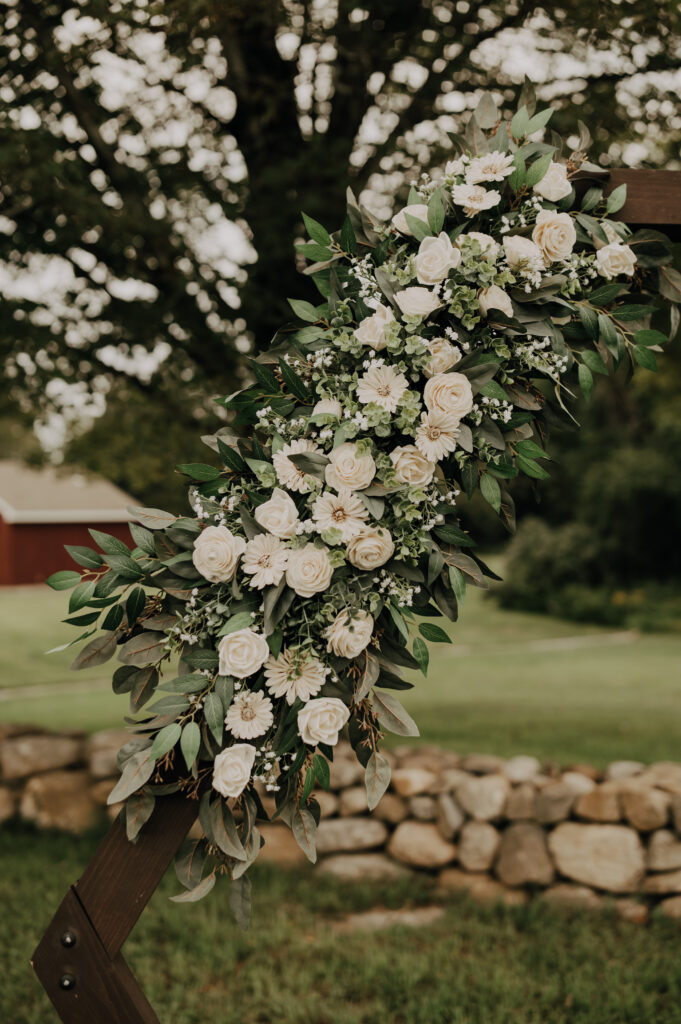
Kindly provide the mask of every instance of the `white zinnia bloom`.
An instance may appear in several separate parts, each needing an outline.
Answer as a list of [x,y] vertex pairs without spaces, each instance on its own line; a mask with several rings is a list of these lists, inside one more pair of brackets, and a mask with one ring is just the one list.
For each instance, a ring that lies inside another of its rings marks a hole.
[[290,490],[305,494],[310,491],[311,487],[304,472],[291,462],[288,456],[294,454],[318,453],[322,451],[315,443],[308,439],[300,438],[284,445],[271,459],[279,482]]
[[320,533],[333,529],[340,529],[342,542],[346,542],[359,533],[364,527],[368,514],[366,507],[363,501],[347,488],[343,488],[337,494],[329,491],[319,496],[315,501],[313,512],[313,518]]
[[327,640],[327,650],[341,657],[349,659],[357,657],[368,645],[371,639],[374,627],[374,618],[364,610],[356,610],[344,609],[338,615],[330,627],[325,631],[324,635]]
[[219,663],[219,675],[231,676],[242,679],[254,674],[261,668],[269,656],[269,647],[264,636],[247,627],[222,637],[218,645]]
[[428,288],[415,286],[411,286],[396,293],[394,298],[403,315],[425,318],[439,308],[442,303],[438,296]]
[[408,215],[423,222],[428,227],[428,208],[426,204],[412,204],[406,206],[393,217],[391,222],[394,227],[403,234],[411,236],[412,232],[407,222],[406,217]]
[[452,197],[455,204],[464,208],[465,216],[472,217],[484,210],[492,208],[500,202],[501,196],[497,190],[487,190],[480,186],[464,184],[452,186]]
[[444,173],[446,177],[464,175],[467,164],[460,156],[458,159],[448,161],[445,166]]
[[255,761],[256,749],[252,744],[243,743],[230,746],[216,755],[213,766],[212,787],[225,798],[237,798],[243,791],[250,781],[252,769]]
[[466,170],[465,176],[467,185],[475,185],[481,182],[496,181],[502,181],[513,173],[514,167],[513,163],[514,155],[495,151],[473,159]]
[[437,410],[432,410],[421,414],[421,424],[416,433],[415,444],[424,457],[432,462],[437,462],[455,450],[459,431],[458,427],[459,421],[457,417]]
[[312,415],[318,415],[325,414],[340,418],[342,414],[342,406],[339,400],[334,398],[325,398],[318,401],[313,408]]
[[374,403],[391,413],[395,412],[402,396],[408,387],[408,382],[405,376],[397,372],[391,365],[372,366],[358,381],[357,394],[358,401],[363,404]]
[[363,319],[354,331],[355,337],[363,344],[379,352],[386,347],[385,330],[388,324],[395,321],[394,314],[390,308],[378,302],[375,306],[373,314]]
[[287,567],[289,552],[281,540],[271,534],[260,534],[247,543],[242,560],[242,571],[251,576],[250,585],[259,589],[279,583]]
[[228,730],[238,739],[250,739],[261,736],[269,729],[274,720],[272,700],[259,692],[243,691],[235,696],[225,718],[225,724]]
[[296,699],[306,702],[316,695],[324,684],[328,670],[321,661],[294,648],[282,651],[277,658],[270,657],[264,668],[268,691],[276,698],[284,697],[289,705],[293,705]]
[[313,543],[308,543],[303,547],[289,552],[289,559],[286,575],[287,585],[296,592],[299,596],[307,598],[325,590],[329,587],[334,570],[329,559],[327,547],[318,547]]
[[390,454],[396,473],[397,480],[410,486],[422,487],[427,485],[432,479],[435,468],[435,463],[427,459],[415,445],[408,445],[395,448]]
[[254,517],[261,527],[278,538],[289,539],[295,535],[299,520],[297,509],[293,500],[286,492],[279,488],[274,488],[270,499],[255,508]]
[[356,444],[351,442],[345,442],[333,450],[329,455],[330,464],[325,467],[325,477],[327,484],[338,490],[344,487],[353,490],[361,490],[370,485],[375,475],[376,467],[373,457],[369,454],[360,454]]

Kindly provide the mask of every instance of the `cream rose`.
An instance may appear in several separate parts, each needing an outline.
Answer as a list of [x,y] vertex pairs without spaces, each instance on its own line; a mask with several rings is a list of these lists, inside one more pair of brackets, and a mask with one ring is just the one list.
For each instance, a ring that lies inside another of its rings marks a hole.
[[503,245],[509,267],[514,268],[522,264],[532,267],[543,264],[543,257],[542,252],[538,245],[530,239],[519,235],[506,235],[503,240]]
[[330,562],[327,547],[318,547],[312,543],[308,543],[304,547],[289,552],[289,557],[286,578],[287,585],[302,597],[308,598],[327,589],[330,584],[333,573],[333,567]]
[[604,246],[596,252],[596,267],[599,274],[609,280],[620,275],[632,276],[636,265],[636,256],[630,247],[618,241]]
[[227,582],[233,578],[240,557],[244,552],[246,545],[244,538],[235,535],[224,525],[206,527],[196,539],[194,545],[192,560],[196,568],[204,578],[211,582]]
[[374,570],[389,560],[394,552],[394,543],[388,530],[383,528],[373,528],[369,527],[347,543],[347,553],[350,563],[361,570]]
[[543,209],[538,215],[532,235],[532,239],[540,248],[546,264],[564,259],[571,254],[576,241],[576,232],[572,218],[566,213],[558,213]]
[[570,182],[567,176],[567,168],[564,164],[558,163],[552,161],[543,178],[534,186],[533,191],[545,199],[551,202],[555,202],[569,195],[572,189]]
[[270,499],[257,507],[254,512],[254,516],[257,522],[261,527],[280,539],[290,539],[295,535],[299,520],[296,505],[290,496],[280,488],[274,488]]
[[395,301],[404,315],[425,318],[437,309],[442,304],[439,298],[429,288],[413,286],[400,291],[395,294]]
[[461,261],[461,255],[459,250],[453,246],[446,232],[442,232],[436,237],[430,236],[422,240],[414,263],[418,281],[423,285],[435,285],[445,280],[448,276],[450,271],[458,266]]
[[491,309],[497,309],[501,311],[509,317],[513,317],[513,309],[510,297],[503,289],[496,285],[492,285],[479,293],[478,299],[481,312],[486,317]]
[[389,454],[396,472],[397,479],[401,482],[411,486],[426,486],[432,479],[435,468],[434,463],[426,459],[415,445],[409,445],[396,448]]
[[394,227],[403,234],[411,236],[412,232],[406,220],[407,215],[423,222],[426,227],[428,226],[428,208],[426,204],[412,204],[406,206],[393,217],[391,222]]
[[345,487],[351,490],[361,490],[369,486],[375,476],[376,466],[373,457],[369,454],[359,454],[357,445],[351,442],[347,442],[342,444],[330,453],[330,463],[325,468],[325,478],[328,485],[338,490]]
[[459,348],[451,344],[447,339],[441,337],[435,338],[428,342],[429,357],[423,372],[428,378],[438,373],[444,373],[461,360],[461,352]]
[[473,408],[473,396],[471,386],[467,377],[459,373],[439,373],[429,379],[424,390],[424,400],[428,410],[436,410],[454,416],[459,420]]
[[218,645],[219,665],[219,674],[241,679],[246,678],[256,673],[266,662],[270,653],[268,645],[264,636],[247,627],[222,637]]
[[250,780],[256,754],[256,749],[252,744],[240,743],[231,746],[217,754],[214,760],[212,783],[213,788],[226,798],[236,798],[243,792]]
[[379,302],[373,314],[362,320],[354,332],[355,336],[362,344],[379,351],[386,348],[385,329],[388,324],[395,321],[392,310]]
[[303,742],[311,746],[316,746],[321,743],[332,746],[336,745],[340,729],[346,724],[350,716],[347,708],[339,698],[321,698],[311,699],[298,713],[298,727]]
[[324,635],[327,640],[327,651],[344,658],[351,659],[357,657],[367,646],[371,639],[374,627],[374,619],[370,614],[362,610],[352,613],[346,608],[336,618],[330,627],[326,630]]
[[312,415],[329,415],[339,419],[342,414],[342,406],[339,400],[334,398],[325,398],[318,401],[313,408]]

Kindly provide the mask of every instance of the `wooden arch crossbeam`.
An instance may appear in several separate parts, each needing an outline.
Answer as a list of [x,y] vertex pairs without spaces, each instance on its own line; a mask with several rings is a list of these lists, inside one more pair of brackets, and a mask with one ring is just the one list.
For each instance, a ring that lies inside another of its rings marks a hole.
[[[64,1024],[159,1024],[159,1020],[121,954],[121,948],[198,814],[197,801],[177,794],[161,798],[135,844],[129,843],[120,820],[114,823],[81,877],[69,890],[33,955],[32,966]],[[617,217],[635,228],[650,227],[664,231],[673,241],[681,241],[681,171],[635,170],[616,169],[611,172],[607,191],[627,183],[627,201]]]

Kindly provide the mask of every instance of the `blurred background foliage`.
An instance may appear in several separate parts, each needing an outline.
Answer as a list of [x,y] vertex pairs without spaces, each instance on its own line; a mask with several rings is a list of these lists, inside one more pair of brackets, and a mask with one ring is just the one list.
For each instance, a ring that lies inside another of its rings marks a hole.
[[[172,467],[203,456],[200,436],[217,426],[211,397],[240,387],[244,353],[265,347],[287,315],[286,296],[304,296],[311,286],[300,274],[293,244],[302,237],[301,209],[335,229],[342,221],[346,182],[382,217],[405,198],[410,180],[448,158],[449,137],[485,89],[512,106],[528,70],[541,100],[558,108],[552,125],[566,137],[575,132],[577,112],[594,134],[593,158],[610,165],[680,166],[681,13],[677,3],[647,0],[592,5],[579,0],[543,7],[521,1],[376,0],[364,8],[346,0],[115,0],[0,0],[0,361],[0,415],[5,453],[31,459],[56,458],[104,473],[145,503],[183,509],[184,485]],[[605,622],[681,626],[677,525],[681,508],[681,364],[678,339],[660,363],[661,373],[626,390],[621,381],[603,384],[589,407],[578,410],[583,431],[554,437],[551,449],[557,464],[538,505],[528,486],[516,495],[524,520],[510,550],[504,603]],[[501,543],[501,531],[488,510],[474,505],[464,515],[486,545]]]

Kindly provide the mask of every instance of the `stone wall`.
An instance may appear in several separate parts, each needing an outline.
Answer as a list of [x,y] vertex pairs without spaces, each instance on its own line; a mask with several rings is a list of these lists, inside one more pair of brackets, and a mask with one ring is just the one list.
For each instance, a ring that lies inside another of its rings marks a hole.
[[[565,770],[527,755],[508,759],[482,754],[459,755],[430,748],[399,747],[388,754],[392,763],[392,785],[371,816],[368,812],[361,768],[349,748],[340,743],[331,770],[331,791],[316,793],[324,815],[316,836],[320,871],[349,879],[398,877],[412,871],[431,872],[443,888],[468,890],[474,897],[519,904],[535,892],[551,902],[591,907],[602,906],[609,896],[622,916],[644,921],[653,902],[668,916],[681,917],[681,763],[661,762],[647,766],[635,761],[617,761],[601,772],[589,765],[575,765]],[[116,778],[116,752],[129,735],[117,729],[88,736],[74,733],[50,733],[29,727],[0,727],[0,823],[17,816],[41,827],[81,831],[97,824]],[[266,841],[260,858],[285,864],[303,863],[304,857],[286,827],[271,822],[260,827]],[[273,801],[263,794],[264,805],[272,810]],[[105,809],[114,816],[118,808]]]

